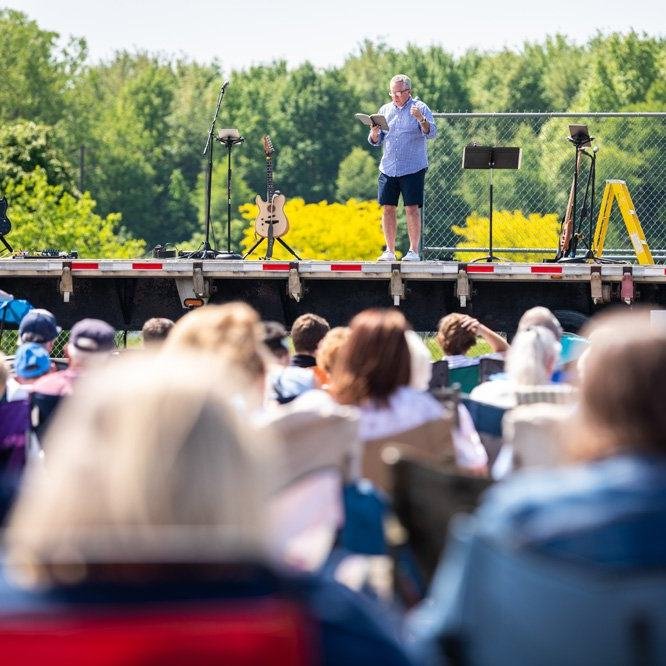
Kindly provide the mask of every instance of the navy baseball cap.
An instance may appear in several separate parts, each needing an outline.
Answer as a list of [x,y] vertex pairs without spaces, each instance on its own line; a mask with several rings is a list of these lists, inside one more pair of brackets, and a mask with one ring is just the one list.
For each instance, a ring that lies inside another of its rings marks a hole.
[[49,354],[41,344],[34,342],[28,342],[21,345],[16,351],[14,362],[14,370],[17,376],[23,378],[35,378],[40,376],[49,372],[51,365]]
[[113,327],[107,323],[98,319],[86,318],[78,322],[72,327],[70,335],[69,343],[81,351],[93,352],[110,351],[115,347],[115,331]]
[[57,324],[55,316],[49,310],[36,308],[29,311],[22,319],[19,328],[19,339],[23,342],[31,342],[46,343],[55,339],[62,329]]

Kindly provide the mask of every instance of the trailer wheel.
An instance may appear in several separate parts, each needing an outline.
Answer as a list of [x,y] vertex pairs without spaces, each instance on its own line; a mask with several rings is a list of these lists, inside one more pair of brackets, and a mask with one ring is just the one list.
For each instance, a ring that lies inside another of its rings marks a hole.
[[578,333],[581,328],[586,324],[589,318],[588,316],[580,312],[573,310],[555,310],[553,313],[560,323],[565,332],[574,333]]

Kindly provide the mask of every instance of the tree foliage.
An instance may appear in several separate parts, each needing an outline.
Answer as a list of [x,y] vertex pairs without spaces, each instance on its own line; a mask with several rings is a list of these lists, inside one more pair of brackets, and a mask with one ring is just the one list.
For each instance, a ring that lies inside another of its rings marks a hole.
[[78,197],[66,191],[62,185],[49,185],[45,170],[39,167],[16,180],[8,180],[5,184],[5,193],[11,203],[10,216],[12,227],[11,243],[15,250],[33,252],[51,248],[61,251],[77,251],[81,257],[110,257],[129,258],[143,255],[145,242],[133,239],[120,227],[120,215],[116,213],[103,217],[95,213],[95,203],[88,192]]
[[[276,185],[292,202],[302,198],[304,205],[375,197],[377,155],[368,152],[365,129],[352,117],[356,111],[373,112],[387,100],[389,77],[400,71],[412,77],[414,92],[435,111],[586,111],[663,110],[666,98],[666,39],[632,32],[596,36],[585,44],[575,44],[562,34],[512,49],[488,53],[472,50],[456,57],[437,45],[423,47],[412,44],[401,50],[367,39],[337,68],[317,69],[308,62],[291,69],[281,60],[232,72],[215,128],[237,127],[246,141],[233,149],[232,245],[240,243],[244,227],[238,209],[266,189],[262,136],[270,134],[275,144],[274,167]],[[64,46],[59,34],[43,29],[22,12],[0,9],[0,67],[4,77],[0,92],[0,180],[18,182],[37,167],[44,169],[48,186],[60,187],[75,199],[89,195],[102,219],[119,212],[127,232],[150,243],[198,243],[203,236],[205,165],[203,151],[223,79],[221,62],[200,63],[142,52],[119,52],[105,62],[86,64],[87,44],[73,37]],[[535,130],[521,125],[513,139],[539,168],[519,173],[518,180],[527,179],[541,201],[536,211],[562,210],[561,178],[554,182],[539,162],[548,158],[549,120]],[[432,224],[457,224],[474,209],[481,210],[485,187],[469,178],[465,182],[440,184],[454,193]],[[604,149],[624,156],[646,192],[657,192],[663,179],[650,152],[632,151],[621,134],[612,131]],[[227,153],[215,142],[211,216],[217,237],[226,241]],[[437,144],[460,145],[459,129],[440,124]],[[437,150],[437,160],[458,162],[455,151]],[[523,207],[515,192],[509,191],[506,208]]]

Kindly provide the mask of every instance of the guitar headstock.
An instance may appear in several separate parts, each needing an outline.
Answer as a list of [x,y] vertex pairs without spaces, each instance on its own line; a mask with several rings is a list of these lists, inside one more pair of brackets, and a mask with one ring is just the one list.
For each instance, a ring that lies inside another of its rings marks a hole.
[[273,146],[272,141],[269,135],[265,135],[262,140],[263,142],[264,151],[266,158],[271,158],[275,151]]

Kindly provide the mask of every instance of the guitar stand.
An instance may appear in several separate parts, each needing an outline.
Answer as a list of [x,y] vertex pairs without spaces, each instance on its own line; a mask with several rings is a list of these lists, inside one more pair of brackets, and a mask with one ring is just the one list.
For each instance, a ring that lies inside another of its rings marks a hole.
[[[290,246],[284,241],[279,237],[273,239],[278,242],[294,257],[300,262],[302,260]],[[243,257],[245,259],[254,252],[255,249],[260,245],[262,241],[267,240],[267,238],[261,237]],[[272,260],[272,250],[263,258],[266,260]]]

